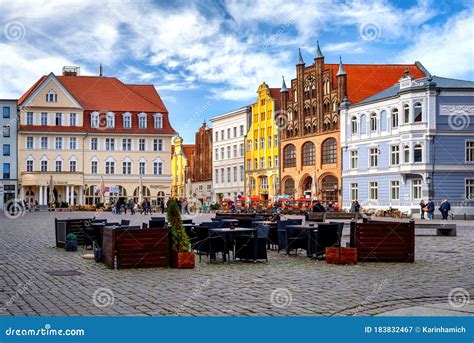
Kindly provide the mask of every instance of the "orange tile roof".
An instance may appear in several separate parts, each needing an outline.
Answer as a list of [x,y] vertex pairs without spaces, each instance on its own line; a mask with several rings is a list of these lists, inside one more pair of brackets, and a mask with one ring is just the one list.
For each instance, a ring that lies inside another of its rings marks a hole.
[[270,88],[270,94],[272,98],[276,101],[276,106],[278,107],[274,110],[278,110],[281,109],[281,97],[280,88]]
[[[95,132],[152,133],[174,134],[175,132],[169,121],[168,115],[168,111],[153,85],[129,85],[122,82],[115,77],[87,76],[55,76],[59,81],[84,108],[84,127],[90,132]],[[122,125],[122,120],[116,120],[116,127],[113,129],[94,129],[90,128],[90,113],[94,111],[102,112],[111,111],[117,114],[128,112],[135,114],[142,112],[148,113],[147,122],[147,129],[138,129],[138,119],[136,115],[132,115],[132,129],[124,129]],[[43,76],[19,99],[19,106],[23,103],[33,91],[37,89],[48,76]],[[154,129],[152,113],[163,113],[163,129]],[[27,127],[21,126],[22,131]],[[43,130],[36,126],[35,129]]]
[[[413,64],[395,65],[360,64],[343,64],[347,75],[347,91],[350,103],[355,103],[375,94],[385,89],[394,85],[404,74],[407,67],[409,72],[415,79],[426,76],[422,70],[418,66]],[[332,72],[333,84],[336,85],[336,75],[339,68],[339,64],[325,64],[326,68],[330,68]]]
[[183,151],[188,160],[189,160],[194,153],[196,148],[195,144],[183,144],[182,147],[183,147]]

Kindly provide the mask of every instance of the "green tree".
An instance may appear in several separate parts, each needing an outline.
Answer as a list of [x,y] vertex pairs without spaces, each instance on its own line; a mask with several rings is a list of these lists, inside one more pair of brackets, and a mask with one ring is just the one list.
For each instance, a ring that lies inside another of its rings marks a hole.
[[182,223],[181,214],[176,200],[171,200],[168,205],[167,212],[167,220],[171,227],[172,243],[172,247],[173,251],[178,252],[188,252],[190,249],[190,242]]

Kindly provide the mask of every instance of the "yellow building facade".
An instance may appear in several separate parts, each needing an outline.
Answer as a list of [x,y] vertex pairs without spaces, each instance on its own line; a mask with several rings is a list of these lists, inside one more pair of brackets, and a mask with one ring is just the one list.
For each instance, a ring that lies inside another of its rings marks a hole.
[[257,92],[258,96],[257,100],[251,107],[252,122],[245,139],[246,143],[245,165],[246,183],[246,194],[252,199],[268,200],[274,201],[279,191],[279,145],[278,128],[275,119],[275,113],[279,107],[278,103],[280,98],[280,89],[270,88],[264,81],[259,87]]

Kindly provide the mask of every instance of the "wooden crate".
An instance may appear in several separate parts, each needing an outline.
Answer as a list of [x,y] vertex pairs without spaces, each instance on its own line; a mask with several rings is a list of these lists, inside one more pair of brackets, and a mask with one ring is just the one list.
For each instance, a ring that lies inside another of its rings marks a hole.
[[357,264],[357,248],[341,247],[328,247],[325,252],[326,254],[326,262],[332,264]]

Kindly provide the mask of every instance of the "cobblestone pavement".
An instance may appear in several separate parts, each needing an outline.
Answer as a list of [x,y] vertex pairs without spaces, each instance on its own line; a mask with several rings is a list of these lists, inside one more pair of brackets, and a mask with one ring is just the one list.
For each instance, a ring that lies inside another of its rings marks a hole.
[[[0,214],[0,315],[187,315],[196,316],[249,315],[325,315],[374,315],[402,308],[433,304],[448,304],[448,294],[455,288],[462,288],[473,296],[474,286],[472,272],[474,229],[467,226],[458,229],[458,237],[416,237],[416,262],[412,264],[364,263],[352,266],[329,265],[322,261],[315,261],[302,256],[288,256],[270,251],[268,263],[209,263],[205,256],[194,270],[154,269],[110,270],[103,264],[84,259],[82,248],[73,253],[55,248],[54,218],[87,218],[96,213],[28,213],[14,221]],[[145,216],[117,216],[110,213],[99,213],[98,217],[118,220],[128,217],[134,225],[148,220]],[[72,276],[51,276],[48,271],[78,271]],[[472,306],[456,309],[473,316]],[[205,220],[210,215],[201,215],[196,221]]]

